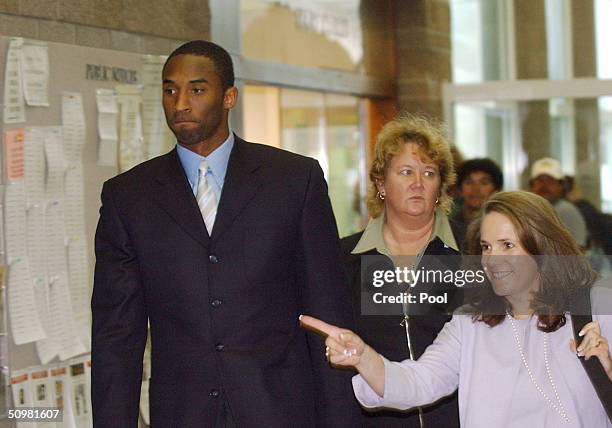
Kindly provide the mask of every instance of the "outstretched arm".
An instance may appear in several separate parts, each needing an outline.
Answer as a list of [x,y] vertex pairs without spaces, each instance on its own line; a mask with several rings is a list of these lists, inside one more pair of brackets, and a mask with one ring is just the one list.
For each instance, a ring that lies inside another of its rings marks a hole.
[[386,407],[400,409],[406,409],[429,404],[455,391],[459,382],[461,351],[461,318],[466,316],[454,316],[452,320],[446,324],[432,345],[430,345],[418,361],[406,360],[399,362],[392,362],[387,360],[366,344],[353,332],[326,323],[303,314],[300,318],[304,327],[316,330],[320,334],[326,336],[327,353],[332,364],[355,367],[360,375],[353,378],[353,390],[361,405],[368,408]]
[[324,322],[311,316],[303,315],[299,317],[303,326],[314,330],[326,336],[326,355],[330,363],[334,365],[354,367],[374,391],[381,397],[384,395],[385,381],[385,369],[382,357],[372,348],[368,345],[357,335],[351,331],[346,329],[342,329]]

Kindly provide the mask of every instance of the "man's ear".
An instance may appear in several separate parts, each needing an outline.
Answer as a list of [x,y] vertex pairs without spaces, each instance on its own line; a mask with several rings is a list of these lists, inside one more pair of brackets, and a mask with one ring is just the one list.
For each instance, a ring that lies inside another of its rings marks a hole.
[[229,110],[234,107],[237,101],[238,96],[238,92],[237,87],[233,86],[228,88],[227,88],[224,93],[223,104],[224,109]]

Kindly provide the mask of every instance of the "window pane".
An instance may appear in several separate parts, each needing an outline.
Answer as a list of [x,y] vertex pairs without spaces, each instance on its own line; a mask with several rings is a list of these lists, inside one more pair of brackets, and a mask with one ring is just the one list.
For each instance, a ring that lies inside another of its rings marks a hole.
[[276,147],[280,147],[280,114],[279,105],[280,89],[275,87],[268,86],[244,85],[242,98],[243,106],[243,122],[245,138],[249,141],[267,144]]
[[568,79],[572,77],[571,68],[571,33],[567,31],[571,24],[569,17],[569,10],[570,6],[566,0],[546,0],[545,6],[546,20],[546,28],[548,74],[549,79]]
[[509,78],[507,55],[508,20],[507,13],[508,3],[503,0],[450,0],[451,12],[452,68],[453,81],[457,83],[470,83]]
[[601,206],[602,210],[608,213],[612,213],[612,97],[601,97],[598,102],[599,108],[600,132],[601,137],[600,141],[601,155]]
[[245,57],[293,65],[336,69],[382,76],[393,76],[393,40],[391,2],[386,0],[240,0],[242,53]]
[[462,83],[479,82],[483,80],[482,50],[482,42],[483,38],[482,31],[479,0],[455,0],[451,2],[451,26],[452,48],[452,63],[453,81],[457,83]]
[[610,42],[612,39],[612,25],[610,25],[612,18],[612,0],[595,0],[596,41],[597,51],[597,77],[602,78],[612,78],[612,51],[610,48]]
[[329,191],[339,230],[340,236],[346,236],[359,230],[361,217],[360,208],[360,179],[365,178],[359,168],[364,151],[359,128],[359,100],[355,97],[326,94],[325,98],[327,151],[329,164],[329,173],[328,177]]

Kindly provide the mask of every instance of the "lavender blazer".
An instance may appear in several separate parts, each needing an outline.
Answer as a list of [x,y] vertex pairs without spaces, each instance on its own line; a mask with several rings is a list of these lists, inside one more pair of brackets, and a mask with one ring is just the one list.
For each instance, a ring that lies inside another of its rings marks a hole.
[[[562,328],[552,333],[537,331],[537,318],[514,321],[529,366],[536,381],[551,401],[556,404],[555,394],[547,375],[544,359],[544,336],[548,335],[548,358],[551,374],[562,405],[569,419],[569,424],[563,422],[560,415],[537,390],[523,365],[511,323],[507,320],[492,328],[482,322],[476,322],[458,310],[418,361],[391,362],[383,357],[385,366],[385,397],[379,397],[359,375],[353,378],[354,393],[362,406],[368,409],[390,408],[403,409],[426,405],[452,393],[458,388],[460,421],[463,427],[488,428],[493,426],[506,427],[612,427],[603,407],[579,360],[569,347],[569,342],[573,335],[570,316]],[[603,336],[612,341],[612,289],[595,287],[591,291],[593,319],[599,321]]]

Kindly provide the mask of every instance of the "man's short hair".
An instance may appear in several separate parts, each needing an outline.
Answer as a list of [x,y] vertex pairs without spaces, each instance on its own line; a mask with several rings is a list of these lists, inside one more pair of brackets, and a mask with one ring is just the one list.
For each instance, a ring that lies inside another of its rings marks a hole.
[[180,46],[169,55],[164,65],[163,70],[164,72],[167,65],[172,58],[179,55],[194,55],[206,57],[211,60],[220,79],[224,90],[230,87],[234,86],[234,73],[232,60],[230,54],[222,47],[210,41],[199,40],[195,40],[186,43]]
[[497,164],[489,158],[479,158],[466,161],[459,167],[457,175],[457,186],[460,187],[463,181],[468,178],[471,173],[480,171],[489,175],[496,190],[501,190],[503,186],[503,175]]

